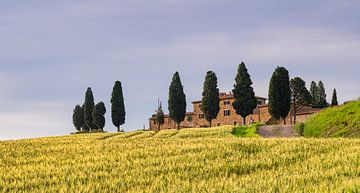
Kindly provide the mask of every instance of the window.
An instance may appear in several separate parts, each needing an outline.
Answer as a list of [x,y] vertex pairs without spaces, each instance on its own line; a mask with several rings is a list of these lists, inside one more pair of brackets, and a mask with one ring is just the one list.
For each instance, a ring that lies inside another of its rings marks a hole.
[[202,107],[201,103],[200,105],[199,103],[199,109],[203,108]]
[[229,100],[225,100],[224,103],[224,105],[230,105],[230,101]]
[[199,114],[199,119],[204,119],[205,118],[204,114]]
[[262,105],[264,103],[260,100],[258,100],[257,103],[258,105]]
[[188,115],[187,117],[187,121],[190,122],[192,122],[193,118],[192,115]]
[[224,110],[224,116],[230,116],[230,110]]
[[219,123],[217,123],[217,126],[221,126],[221,124]]
[[235,127],[237,124],[236,120],[233,124]]
[[157,124],[156,120],[153,120],[153,124],[156,125]]

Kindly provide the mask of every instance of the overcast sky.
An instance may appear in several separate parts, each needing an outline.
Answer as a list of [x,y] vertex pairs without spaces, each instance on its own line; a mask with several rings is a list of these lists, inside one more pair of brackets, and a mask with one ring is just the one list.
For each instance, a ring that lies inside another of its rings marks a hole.
[[228,92],[232,89],[237,66],[241,61],[245,62],[251,75],[257,95],[267,97],[267,87],[272,72],[277,65],[285,66],[289,70],[292,77],[300,75],[309,85],[312,80],[324,82],[329,101],[333,87],[337,89],[340,102],[357,98],[360,94],[360,0],[305,0],[301,1],[277,0],[129,0],[60,0],[48,1],[34,0],[30,1],[4,0],[0,2],[0,139],[9,139],[68,134],[74,130],[72,123],[72,112],[75,105],[83,103],[86,87],[92,87],[96,102],[104,101],[108,108],[106,131],[115,131],[110,118],[110,96],[114,82],[119,79],[123,84],[127,115],[124,127],[126,131],[141,129],[145,124],[148,128],[148,119],[157,107],[157,98],[162,99],[167,113],[167,96],[169,83],[175,71],[179,71],[187,97],[188,110],[192,110],[191,101],[200,99],[203,80],[207,70],[214,70],[218,76],[220,90]]

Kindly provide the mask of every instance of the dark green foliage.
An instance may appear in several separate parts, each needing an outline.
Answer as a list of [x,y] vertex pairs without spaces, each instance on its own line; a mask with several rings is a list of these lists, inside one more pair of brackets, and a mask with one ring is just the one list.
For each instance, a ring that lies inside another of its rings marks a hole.
[[328,106],[326,98],[326,94],[323,82],[321,81],[319,81],[318,86],[319,90],[318,91],[318,106],[322,108],[325,107],[327,107]]
[[318,104],[319,99],[318,98],[319,94],[318,93],[318,89],[319,89],[315,81],[313,81],[311,82],[310,93],[312,98],[311,103],[313,106],[317,106]]
[[182,84],[180,78],[179,74],[177,71],[173,76],[172,81],[169,88],[169,96],[168,103],[169,115],[171,119],[177,123],[177,127],[179,131],[180,128],[180,123],[185,120],[186,110],[186,97],[184,93]]
[[75,127],[77,131],[81,131],[81,129],[84,124],[84,116],[82,107],[80,105],[76,105],[74,110],[73,111],[73,124]]
[[300,78],[298,77],[296,77],[290,80],[291,97],[291,100],[293,108],[292,107],[293,111],[292,113],[294,118],[293,117],[293,122],[295,125],[296,121],[296,118],[297,110],[306,105],[310,104],[311,100],[311,95],[307,89],[306,87],[306,83]]
[[164,123],[164,114],[162,108],[162,102],[159,102],[158,107],[158,109],[156,111],[155,118],[156,122],[158,125],[158,131],[160,131],[161,125],[165,124]]
[[[90,130],[85,121],[85,117],[83,123],[82,127],[82,131],[85,132],[89,132]],[[82,105],[83,117],[84,115],[84,105]]]
[[337,96],[337,92],[335,88],[333,91],[332,98],[331,106],[337,106],[338,104]]
[[250,76],[246,67],[244,63],[242,61],[238,68],[237,74],[235,80],[234,89],[232,90],[234,97],[235,101],[232,104],[237,114],[241,116],[243,119],[243,125],[246,125],[246,117],[253,112],[257,105],[257,100],[252,86],[252,82]]
[[273,73],[270,81],[269,90],[269,112],[273,118],[277,120],[281,118],[283,118],[285,124],[285,119],[287,116],[290,110],[290,97],[291,93],[289,83],[289,74],[285,67],[277,67]]
[[103,102],[99,102],[94,106],[92,114],[94,124],[98,127],[96,128],[102,131],[105,125],[105,118],[104,116],[106,112],[105,104]]
[[111,104],[112,104],[111,108],[111,112],[112,122],[113,123],[115,127],[117,127],[118,132],[120,132],[120,126],[124,124],[125,122],[125,114],[126,116],[124,100],[123,96],[122,85],[120,81],[116,81],[114,86],[113,89],[111,100]]
[[90,87],[89,87],[86,92],[85,98],[85,102],[83,108],[84,114],[84,118],[86,126],[91,130],[96,128],[97,127],[93,122],[92,112],[94,107],[94,99],[92,91]]
[[219,96],[219,90],[217,84],[217,78],[215,73],[211,71],[208,71],[206,75],[205,80],[203,87],[202,98],[202,104],[201,108],[205,116],[206,120],[210,123],[210,128],[211,126],[212,120],[216,118],[220,109],[219,104],[220,99]]

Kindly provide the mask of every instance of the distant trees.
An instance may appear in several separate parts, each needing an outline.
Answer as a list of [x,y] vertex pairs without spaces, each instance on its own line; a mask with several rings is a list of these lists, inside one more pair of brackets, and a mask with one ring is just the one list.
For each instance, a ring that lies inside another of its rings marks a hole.
[[311,97],[311,104],[316,107],[321,108],[327,107],[328,105],[326,98],[326,94],[323,82],[322,83],[321,79],[317,85],[313,80],[311,83],[310,91]]
[[77,131],[81,131],[82,126],[83,128],[84,122],[84,116],[82,107],[80,105],[76,105],[74,110],[73,111],[73,124]]
[[205,80],[203,86],[201,109],[203,112],[207,121],[209,122],[209,125],[211,128],[212,124],[212,120],[216,118],[220,109],[219,104],[220,99],[218,86],[217,83],[217,78],[215,73],[211,71],[208,71],[206,75]]
[[232,91],[234,96],[235,101],[232,104],[237,114],[241,116],[243,119],[243,125],[246,125],[246,117],[253,112],[257,105],[257,100],[252,86],[252,82],[250,76],[246,67],[244,63],[242,62],[240,63],[238,67],[237,76],[236,74],[234,88]]
[[300,78],[298,77],[296,77],[290,80],[291,97],[291,100],[293,112],[293,122],[295,125],[296,121],[297,110],[305,105],[307,105],[311,102],[311,98],[312,98],[308,90],[307,90],[305,82]]
[[106,112],[105,104],[103,102],[99,102],[94,106],[92,114],[94,125],[98,126],[97,127],[97,129],[103,130],[103,129],[105,125],[105,118],[104,116]]
[[156,122],[158,125],[157,131],[160,131],[161,127],[162,124],[163,126],[164,122],[164,116],[165,116],[163,112],[162,106],[162,102],[160,100],[158,103],[158,107],[155,114],[155,118]]
[[331,106],[337,106],[338,104],[337,96],[337,92],[335,88],[334,88],[332,96]]
[[173,76],[169,89],[169,93],[168,104],[169,115],[172,120],[177,123],[177,129],[180,130],[180,123],[185,120],[186,110],[186,98],[185,94],[183,90],[183,86],[181,82],[180,77],[178,72],[176,72]]
[[96,129],[96,125],[93,122],[93,118],[92,113],[94,106],[94,99],[92,91],[90,87],[89,87],[86,92],[84,106],[83,105],[84,114],[84,118],[86,126],[91,130],[94,129]]
[[114,86],[113,89],[111,99],[111,112],[112,122],[117,129],[118,132],[120,132],[120,126],[124,124],[125,122],[125,114],[126,116],[125,107],[123,93],[122,89],[122,85],[120,81],[116,81]]
[[289,74],[286,68],[282,67],[277,67],[273,73],[270,82],[268,96],[269,94],[269,112],[271,116],[277,120],[281,119],[280,118],[284,119],[284,124],[286,124],[286,118],[290,110],[290,94],[291,96],[289,81]]

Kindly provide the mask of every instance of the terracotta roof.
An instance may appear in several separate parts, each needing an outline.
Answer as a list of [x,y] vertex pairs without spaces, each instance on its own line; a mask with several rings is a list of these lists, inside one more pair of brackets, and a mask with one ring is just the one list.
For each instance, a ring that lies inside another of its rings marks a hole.
[[[186,114],[186,116],[191,115],[195,115],[195,113],[193,112],[186,112],[185,116]],[[154,113],[150,119],[151,120],[155,119],[154,115],[155,117],[155,115]],[[165,117],[163,118],[169,118],[169,115],[167,114],[163,116]]]

